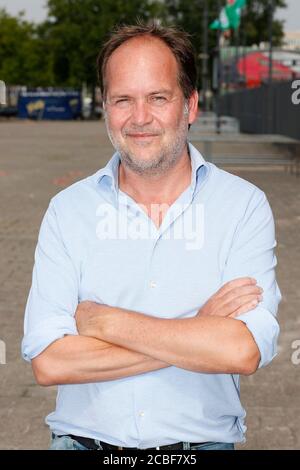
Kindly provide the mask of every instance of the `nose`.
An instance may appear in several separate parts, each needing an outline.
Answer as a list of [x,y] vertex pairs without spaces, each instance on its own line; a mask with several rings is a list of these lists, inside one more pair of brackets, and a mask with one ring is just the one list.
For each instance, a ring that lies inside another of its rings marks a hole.
[[145,101],[141,99],[142,100],[136,100],[132,108],[131,123],[134,125],[139,126],[143,126],[152,122],[153,116],[152,116],[149,104]]

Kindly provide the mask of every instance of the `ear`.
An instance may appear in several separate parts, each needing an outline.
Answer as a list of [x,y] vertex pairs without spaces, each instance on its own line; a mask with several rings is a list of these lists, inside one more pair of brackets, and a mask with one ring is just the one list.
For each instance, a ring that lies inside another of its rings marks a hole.
[[191,124],[197,119],[198,109],[198,94],[197,90],[194,90],[188,101],[189,111],[189,124]]

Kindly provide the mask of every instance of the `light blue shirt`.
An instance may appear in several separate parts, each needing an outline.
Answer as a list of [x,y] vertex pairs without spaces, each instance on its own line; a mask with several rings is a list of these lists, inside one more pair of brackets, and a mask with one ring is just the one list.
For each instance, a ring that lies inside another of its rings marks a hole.
[[[25,314],[25,333],[22,345],[23,358],[30,360],[43,351],[49,344],[65,335],[78,335],[74,315],[79,301],[89,300],[164,318],[183,318],[195,316],[200,307],[227,281],[244,276],[253,276],[264,290],[262,302],[254,309],[239,317],[249,328],[259,348],[261,356],[259,367],[267,365],[275,356],[279,328],[276,317],[281,295],[275,279],[276,256],[273,251],[276,245],[272,212],[264,193],[254,185],[207,162],[193,146],[189,144],[192,167],[191,185],[186,189],[169,209],[159,229],[133,199],[118,189],[118,173],[119,157],[116,152],[105,168],[62,191],[52,199],[43,220],[36,249],[32,283]],[[51,430],[58,434],[71,434],[89,437],[120,446],[144,448],[184,441],[195,442],[211,441],[228,442],[243,442],[246,428],[244,424],[245,412],[239,398],[239,375],[199,373],[172,366],[164,369],[120,379],[87,384],[62,385],[58,387],[57,409],[46,418]]]

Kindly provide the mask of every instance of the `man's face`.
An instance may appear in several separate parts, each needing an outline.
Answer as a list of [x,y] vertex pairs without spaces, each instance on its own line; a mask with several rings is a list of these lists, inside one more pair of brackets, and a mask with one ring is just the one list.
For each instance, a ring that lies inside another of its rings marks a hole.
[[105,105],[105,114],[108,133],[113,145],[120,154],[122,162],[134,171],[141,174],[161,174],[174,165],[184,153],[188,129],[188,124],[196,118],[196,108],[197,92],[190,101],[184,100],[184,95],[177,82],[178,67],[175,57],[167,46],[159,38],[135,38],[128,41],[115,50],[108,61],[106,71],[107,95]]

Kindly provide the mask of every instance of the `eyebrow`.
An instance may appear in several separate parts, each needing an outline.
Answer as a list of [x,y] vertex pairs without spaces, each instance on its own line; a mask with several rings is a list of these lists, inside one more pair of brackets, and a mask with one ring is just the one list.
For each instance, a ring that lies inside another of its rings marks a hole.
[[164,94],[171,95],[172,93],[173,92],[167,89],[162,89],[160,90],[154,91],[150,93],[149,94],[149,95],[160,94]]
[[[167,89],[159,89],[161,90],[156,90],[149,93],[148,96],[159,94],[172,95],[172,91],[171,91]],[[120,95],[113,95],[109,98],[111,99],[124,98],[130,98],[130,95],[124,94]]]

